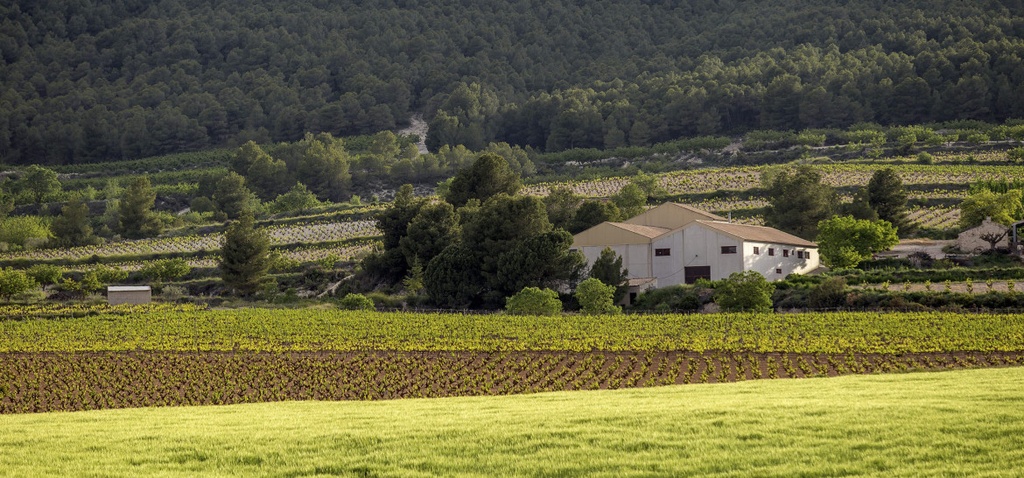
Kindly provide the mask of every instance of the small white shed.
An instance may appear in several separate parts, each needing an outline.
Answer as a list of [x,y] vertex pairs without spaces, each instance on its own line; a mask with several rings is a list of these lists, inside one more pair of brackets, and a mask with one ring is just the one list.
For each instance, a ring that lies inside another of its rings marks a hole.
[[107,286],[107,297],[109,305],[130,304],[147,304],[151,302],[152,298],[152,290],[150,286]]

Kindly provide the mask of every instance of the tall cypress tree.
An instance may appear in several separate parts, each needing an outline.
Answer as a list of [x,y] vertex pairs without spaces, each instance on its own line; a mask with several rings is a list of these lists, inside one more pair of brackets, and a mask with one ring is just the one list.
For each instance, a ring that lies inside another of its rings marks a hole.
[[270,266],[269,247],[270,243],[269,238],[264,231],[255,229],[253,216],[246,211],[237,221],[230,224],[226,231],[222,242],[221,255],[219,266],[222,280],[233,289],[242,295],[250,295],[257,291]]

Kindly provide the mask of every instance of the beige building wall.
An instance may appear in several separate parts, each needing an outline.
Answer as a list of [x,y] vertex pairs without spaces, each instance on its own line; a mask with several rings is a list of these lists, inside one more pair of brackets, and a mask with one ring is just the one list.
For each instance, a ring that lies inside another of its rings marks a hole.
[[151,290],[145,291],[114,291],[108,292],[108,302],[110,305],[129,304],[135,305],[152,303]]
[[[958,234],[957,245],[960,250],[969,253],[978,253],[990,250],[992,244],[987,241],[982,239],[981,237],[989,234],[998,235],[1008,231],[1008,227],[993,221],[989,218],[986,218],[981,225]],[[996,247],[1009,247],[1010,235],[1006,234],[996,245]]]

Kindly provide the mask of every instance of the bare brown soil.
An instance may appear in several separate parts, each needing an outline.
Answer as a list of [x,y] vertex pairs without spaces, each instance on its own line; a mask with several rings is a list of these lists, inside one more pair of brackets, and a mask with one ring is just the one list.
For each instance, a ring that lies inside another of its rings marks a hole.
[[0,413],[16,413],[154,406],[201,405],[297,400],[373,400],[402,398],[516,394],[549,391],[610,389],[781,378],[829,377],[841,375],[1024,365],[1024,352],[975,352],[925,353],[897,355],[691,352],[504,352],[484,353],[462,352],[322,352],[276,353],[216,352],[177,352],[16,353],[0,354]]

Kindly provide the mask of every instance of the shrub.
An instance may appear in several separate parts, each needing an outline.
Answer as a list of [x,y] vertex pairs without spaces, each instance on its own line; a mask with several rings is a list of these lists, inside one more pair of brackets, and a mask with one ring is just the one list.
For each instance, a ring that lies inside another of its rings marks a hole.
[[40,284],[45,285],[54,285],[60,283],[63,276],[63,269],[59,266],[48,264],[35,264],[26,271],[30,277]]
[[38,286],[38,285],[25,271],[8,268],[0,269],[0,296],[9,301],[14,296],[23,294]]
[[146,263],[143,267],[140,272],[142,276],[152,281],[163,282],[174,280],[184,276],[190,272],[191,268],[185,259],[181,258],[174,258],[170,259],[162,259]]
[[562,310],[562,304],[556,292],[550,289],[542,289],[535,287],[526,287],[506,300],[506,310],[509,314],[518,315],[527,315],[550,316],[559,315]]
[[594,278],[589,278],[578,284],[575,294],[583,313],[587,315],[616,314],[621,312],[621,308],[613,303],[613,298],[616,287],[606,285],[599,280]]
[[695,287],[691,286],[677,285],[673,286],[650,290],[638,296],[632,308],[643,310],[652,310],[658,312],[681,311],[696,311],[700,309],[702,303]]
[[755,271],[735,272],[719,283],[715,290],[715,302],[725,311],[741,311],[768,312],[772,311],[772,296],[776,286],[770,283],[759,273]]
[[835,308],[840,307],[846,304],[846,280],[842,277],[829,277],[815,287],[808,295],[808,305],[813,308]]
[[371,311],[375,310],[375,306],[373,300],[361,294],[355,293],[349,293],[339,301],[339,307],[345,310],[358,310]]
[[1010,150],[1006,153],[1007,159],[1011,161],[1018,162],[1024,160],[1024,147],[1017,147]]

